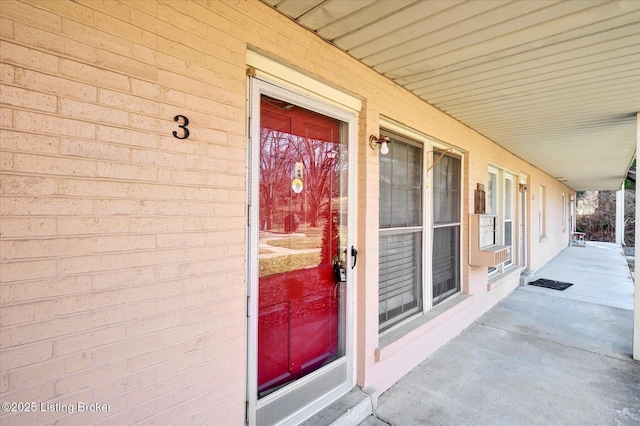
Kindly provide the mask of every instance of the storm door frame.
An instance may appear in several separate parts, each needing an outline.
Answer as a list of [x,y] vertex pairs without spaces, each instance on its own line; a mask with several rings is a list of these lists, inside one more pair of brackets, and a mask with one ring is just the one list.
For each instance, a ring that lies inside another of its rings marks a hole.
[[[355,243],[356,215],[356,113],[323,100],[320,96],[314,96],[263,76],[248,77],[248,105],[247,188],[248,221],[247,226],[246,268],[247,314],[246,328],[247,342],[247,366],[246,370],[247,408],[246,418],[249,425],[271,424],[294,425],[299,423],[345,394],[354,386],[355,380],[354,366],[355,274],[351,267],[346,268],[347,277],[346,294],[345,356],[258,400],[257,384],[258,332],[258,285],[259,279],[258,260],[259,212],[260,110],[260,96],[265,95],[279,99],[344,122],[347,127],[348,196],[347,241],[346,247],[353,247]],[[311,401],[304,400],[305,393],[314,389],[326,389]],[[347,265],[354,265],[354,260],[351,251],[347,250]],[[283,410],[291,406],[300,407],[282,414]],[[340,378],[341,382],[335,386],[336,378]]]

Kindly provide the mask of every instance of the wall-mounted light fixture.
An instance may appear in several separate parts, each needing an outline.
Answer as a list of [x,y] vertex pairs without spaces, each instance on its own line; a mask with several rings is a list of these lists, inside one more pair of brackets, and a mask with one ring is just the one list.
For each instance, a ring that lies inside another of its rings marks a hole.
[[379,146],[381,155],[385,155],[389,153],[389,148],[388,144],[392,142],[390,137],[381,135],[378,137],[374,135],[370,135],[370,145],[372,149],[376,150]]

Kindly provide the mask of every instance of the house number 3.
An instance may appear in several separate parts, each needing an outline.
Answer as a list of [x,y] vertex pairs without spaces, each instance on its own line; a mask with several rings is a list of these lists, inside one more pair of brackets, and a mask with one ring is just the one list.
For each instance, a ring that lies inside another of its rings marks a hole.
[[182,119],[182,123],[183,124],[178,124],[178,127],[182,130],[182,134],[181,137],[177,131],[173,131],[173,136],[179,139],[184,139],[188,138],[190,133],[188,128],[186,127],[189,125],[189,121],[187,117],[183,115],[176,115],[173,120],[179,123]]

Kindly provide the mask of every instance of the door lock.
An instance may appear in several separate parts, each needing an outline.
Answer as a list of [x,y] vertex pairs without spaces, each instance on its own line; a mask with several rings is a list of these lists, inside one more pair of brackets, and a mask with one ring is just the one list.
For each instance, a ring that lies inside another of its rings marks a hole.
[[333,260],[333,270],[336,280],[340,282],[346,282],[346,270],[343,265],[343,262],[339,260],[337,256],[335,256]]

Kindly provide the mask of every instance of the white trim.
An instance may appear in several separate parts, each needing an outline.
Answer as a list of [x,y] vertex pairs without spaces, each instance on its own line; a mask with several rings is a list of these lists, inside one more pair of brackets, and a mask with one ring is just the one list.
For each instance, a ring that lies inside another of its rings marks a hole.
[[354,96],[293,69],[285,65],[267,57],[255,51],[247,50],[246,57],[246,62],[248,66],[255,68],[255,77],[289,87],[297,92],[312,95],[317,98],[321,98],[325,102],[346,109],[353,113],[359,113],[362,108],[362,101]]
[[[420,287],[419,289],[421,293],[419,306],[402,313],[383,323],[387,328],[380,332],[381,325],[378,317],[378,328],[379,336],[383,336],[395,329],[400,325],[412,320],[417,316],[423,314],[426,310],[425,305],[426,301],[425,296],[426,293],[425,284],[427,266],[426,263],[425,251],[428,238],[425,227],[426,217],[425,209],[427,204],[427,193],[424,188],[426,164],[425,162],[427,149],[430,142],[423,137],[415,138],[416,132],[410,132],[404,133],[405,128],[397,124],[392,125],[394,129],[381,125],[386,120],[381,120],[379,130],[381,134],[392,133],[385,135],[391,137],[404,144],[420,149],[421,155],[421,188],[422,210],[421,225],[403,226],[399,227],[381,228],[378,223],[378,244],[380,241],[380,237],[387,235],[401,235],[421,233],[421,252],[419,260],[421,273],[420,276]],[[413,136],[406,136],[410,133]],[[380,275],[378,279],[380,282]]]
[[624,181],[620,189],[616,191],[616,227],[615,225],[616,233],[616,244],[624,245],[625,225],[625,186]]
[[[488,198],[491,187],[489,184],[489,180],[488,176],[491,174],[495,175],[495,188],[493,188],[492,201],[495,203],[493,204],[487,200],[486,206],[487,210],[486,214],[498,216],[501,209],[500,206],[501,185],[500,182],[500,169],[496,168],[495,166],[489,165],[487,175],[487,189],[486,193]],[[498,233],[497,238],[500,234]],[[499,240],[495,242],[498,243]]]
[[[517,222],[516,218],[515,199],[515,193],[516,183],[515,175],[507,171],[503,171],[503,177],[502,182],[503,186],[502,197],[503,202],[502,221],[502,243],[511,247],[511,253],[512,255],[510,259],[501,265],[501,270],[504,271],[516,263],[513,255],[515,252],[514,246],[515,246]],[[506,240],[505,225],[507,222],[511,222],[511,241],[507,242]],[[511,181],[511,188],[509,194],[507,191],[507,181]],[[507,195],[509,195],[510,203],[507,205]],[[510,218],[507,220],[507,213],[509,213]]]
[[[423,293],[422,298],[423,302],[422,315],[434,309],[433,296],[433,229],[454,226],[458,226],[460,231],[459,257],[459,290],[446,298],[449,299],[456,294],[464,293],[463,266],[463,253],[464,241],[463,222],[464,206],[463,199],[465,176],[465,157],[466,151],[425,134],[385,116],[379,116],[379,129],[382,134],[385,130],[422,145],[423,155],[423,166],[422,175],[424,183],[423,194],[423,225],[421,226],[423,235],[422,258],[422,269]],[[460,159],[460,223],[441,225],[433,225],[433,211],[434,205],[431,184],[433,180],[433,150],[447,151]],[[383,336],[409,322],[415,319],[415,315],[399,322],[378,335]],[[383,233],[383,229],[379,229],[379,233]]]
[[258,400],[257,404],[257,408],[263,407],[285,395],[303,390],[308,381],[312,380],[327,370],[338,369],[347,361],[343,359],[339,359],[308,374],[308,380],[299,379],[276,391]]
[[[496,180],[495,193],[493,199],[495,202],[495,211],[487,212],[497,217],[496,234],[496,243],[507,245],[505,229],[505,223],[511,222],[511,238],[510,245],[512,249],[512,255],[511,259],[497,266],[488,269],[488,275],[491,279],[495,279],[497,275],[507,272],[515,263],[516,244],[519,244],[518,234],[520,221],[518,217],[516,206],[517,201],[516,198],[516,185],[517,175],[510,170],[494,164],[489,164],[488,169],[488,175],[494,175]],[[511,191],[507,193],[507,181],[510,181]],[[507,206],[507,195],[510,195],[510,202]],[[487,182],[487,195],[489,192],[490,187]],[[510,219],[507,219],[507,213],[510,213]],[[486,202],[488,207],[492,207],[490,203]]]
[[[566,194],[564,191],[561,196],[561,229],[563,233],[566,232],[567,228],[567,199]],[[618,229],[618,227],[615,228]]]
[[[423,154],[422,176],[424,184],[423,193],[423,225],[418,227],[411,227],[406,232],[414,232],[421,229],[423,235],[422,260],[422,317],[434,309],[433,298],[433,230],[438,228],[458,226],[460,231],[459,252],[459,290],[441,301],[449,300],[457,294],[465,293],[463,274],[464,265],[463,258],[463,249],[465,242],[465,238],[463,230],[463,223],[464,205],[463,200],[465,177],[465,157],[466,151],[427,135],[384,116],[379,116],[379,132],[389,131],[402,137],[404,142],[412,142],[421,147]],[[434,205],[431,184],[433,180],[433,150],[447,151],[460,159],[460,222],[443,225],[433,225],[433,211]],[[398,329],[415,320],[420,315],[413,315],[400,321],[384,331],[379,333],[380,338]],[[390,231],[397,230],[398,228],[379,229],[379,235]]]
[[[462,157],[467,152],[455,146],[423,133],[396,121],[385,116],[379,116],[379,124],[380,132],[383,132],[383,128],[420,143],[424,144],[425,156],[426,160],[430,160],[430,157],[426,156],[435,149],[448,150],[453,154]],[[423,163],[427,169],[432,166],[430,161]]]
[[[530,202],[528,200],[528,192],[518,190],[515,192],[519,194],[518,199],[518,205],[516,215],[518,219],[518,265],[523,268],[527,267],[527,249],[529,241],[529,232],[528,228],[529,224],[528,215],[528,211]],[[526,185],[528,184],[528,175],[521,174],[519,178],[519,184]]]
[[398,134],[405,137],[421,143],[425,145],[430,142],[430,138],[426,135],[393,120],[384,116],[379,116],[379,127],[381,132],[383,132],[382,128]]
[[[434,305],[433,284],[433,255],[434,233],[434,229],[458,226],[459,232],[458,261],[459,259],[458,270],[459,288],[457,292],[450,294],[446,298],[439,301],[439,304],[449,300],[457,294],[462,294],[465,292],[463,275],[464,265],[464,257],[463,248],[465,245],[464,224],[464,204],[465,178],[465,152],[453,146],[439,140],[427,137],[428,141],[425,158],[429,161],[425,162],[427,187],[428,207],[426,210],[429,218],[425,222],[427,239],[426,255],[430,261],[425,265],[426,281],[425,298],[427,294],[429,299],[425,299],[425,313],[432,310],[438,306]],[[460,165],[459,222],[442,225],[438,225],[434,224],[434,212],[435,204],[433,198],[433,191],[431,191],[431,184],[433,181],[433,168],[434,170],[433,154],[435,150],[449,151],[450,154],[459,157]]]
[[546,220],[547,212],[547,193],[545,184],[540,184],[538,190],[538,215],[539,237],[541,243],[546,238],[547,226]]
[[257,399],[257,361],[257,342],[257,325],[258,300],[257,289],[257,284],[259,277],[258,268],[253,265],[255,253],[253,248],[259,245],[259,238],[258,227],[250,225],[259,223],[259,179],[252,175],[259,170],[259,162],[260,154],[259,145],[260,135],[259,126],[252,125],[252,117],[260,117],[260,93],[254,80],[249,79],[248,85],[249,87],[248,96],[250,108],[247,122],[249,127],[248,131],[249,139],[247,143],[248,159],[247,181],[248,193],[248,223],[247,227],[248,241],[246,264],[246,275],[247,279],[246,290],[248,299],[246,329],[247,327],[247,348],[246,352],[247,374],[246,390],[247,406],[246,419],[249,425],[255,425],[256,421]]

